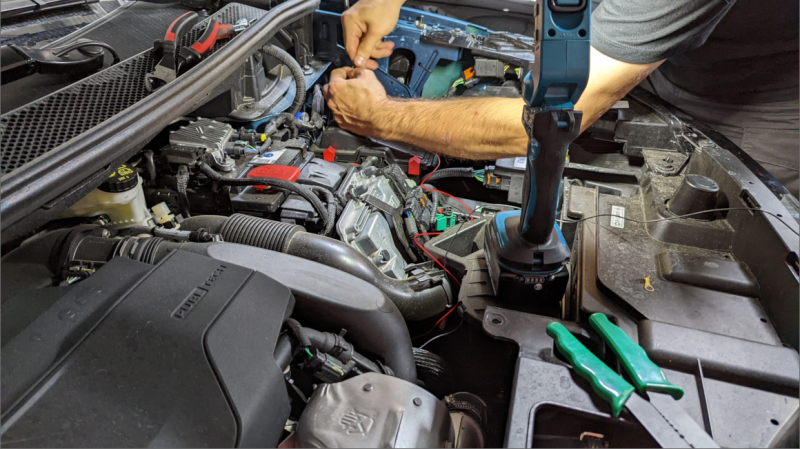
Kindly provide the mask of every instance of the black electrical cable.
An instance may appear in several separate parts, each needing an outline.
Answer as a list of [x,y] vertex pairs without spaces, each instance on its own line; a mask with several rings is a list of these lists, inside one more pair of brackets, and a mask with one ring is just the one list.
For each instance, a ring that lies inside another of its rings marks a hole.
[[323,234],[324,235],[329,237],[333,229],[336,217],[337,209],[337,203],[335,197],[332,192],[322,187],[318,186],[312,186],[311,189],[315,194],[321,194],[325,196],[328,207],[328,219],[325,226]]
[[285,180],[273,178],[227,178],[218,173],[209,166],[202,162],[198,162],[196,166],[198,170],[217,183],[225,185],[241,186],[265,185],[290,191],[299,195],[311,203],[314,208],[323,220],[326,229],[329,225],[330,218],[327,210],[321,200],[314,194],[301,185]]
[[113,58],[113,64],[117,64],[121,60],[118,53],[108,44],[102,42],[96,41],[85,41],[81,42],[78,42],[62,47],[55,49],[53,54],[60,57],[72,51],[85,47],[90,46],[94,46],[103,48],[109,51]]
[[440,179],[449,178],[472,178],[474,169],[471,167],[458,167],[456,168],[449,168],[437,170],[436,172],[431,174],[428,178],[426,178],[428,182]]
[[305,77],[302,68],[296,60],[286,51],[274,45],[267,44],[262,47],[262,52],[279,60],[288,67],[294,79],[296,87],[295,97],[287,112],[293,115],[300,111],[305,102],[306,94],[306,88]]
[[576,220],[565,220],[557,219],[556,221],[563,223],[578,223],[600,217],[616,217],[621,219],[643,224],[650,223],[673,220],[712,212],[731,211],[739,210],[746,211],[758,211],[773,216],[796,235],[800,236],[800,232],[796,231],[777,214],[758,208],[715,208],[681,215],[649,220],[638,220],[613,214],[600,214]]
[[273,143],[272,138],[268,136],[262,145],[257,149],[259,154],[260,155],[261,155],[267,152],[272,144]]

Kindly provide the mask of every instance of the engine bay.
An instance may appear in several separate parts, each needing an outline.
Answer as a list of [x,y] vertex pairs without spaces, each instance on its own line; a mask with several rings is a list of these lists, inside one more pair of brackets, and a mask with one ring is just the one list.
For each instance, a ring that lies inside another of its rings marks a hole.
[[[183,43],[202,35],[211,22],[244,23],[242,34],[216,43],[210,56],[159,89],[148,91],[143,81],[157,64],[147,44],[130,57],[2,115],[2,442],[3,446],[557,447],[656,447],[656,443],[631,414],[615,417],[557,351],[544,328],[558,321],[610,367],[620,364],[586,322],[593,313],[606,313],[686,394],[680,405],[723,447],[783,447],[797,444],[800,383],[798,347],[798,209],[781,185],[730,141],[639,87],[618,103],[569,147],[556,220],[570,252],[568,263],[544,277],[504,274],[495,292],[484,248],[490,219],[521,207],[526,157],[472,162],[442,157],[421,148],[359,136],[338,127],[321,93],[332,69],[350,64],[341,45],[339,3],[290,0],[275,5],[233,3],[206,12]],[[392,39],[396,53],[379,62],[378,77],[390,96],[403,98],[518,97],[534,39],[404,7]],[[162,12],[171,19],[190,9],[173,3]],[[143,18],[130,6],[131,27]]]

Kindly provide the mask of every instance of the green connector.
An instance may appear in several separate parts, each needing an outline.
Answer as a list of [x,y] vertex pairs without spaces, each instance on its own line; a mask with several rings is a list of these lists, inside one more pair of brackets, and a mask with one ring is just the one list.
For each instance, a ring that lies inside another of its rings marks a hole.
[[452,213],[449,215],[445,215],[438,212],[435,216],[435,231],[443,231],[448,229],[456,224],[456,214]]

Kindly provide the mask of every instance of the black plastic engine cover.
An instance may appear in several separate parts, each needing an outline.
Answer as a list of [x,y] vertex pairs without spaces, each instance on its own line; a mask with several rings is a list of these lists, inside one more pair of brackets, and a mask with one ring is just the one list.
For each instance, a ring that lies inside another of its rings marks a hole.
[[[95,328],[44,375],[13,410],[3,410],[2,446],[87,447],[198,447],[275,446],[291,409],[282,373],[272,356],[282,323],[292,311],[294,299],[289,289],[261,273],[192,253],[176,250],[132,287],[104,317],[100,317]],[[24,347],[19,349],[20,357],[25,355]]]

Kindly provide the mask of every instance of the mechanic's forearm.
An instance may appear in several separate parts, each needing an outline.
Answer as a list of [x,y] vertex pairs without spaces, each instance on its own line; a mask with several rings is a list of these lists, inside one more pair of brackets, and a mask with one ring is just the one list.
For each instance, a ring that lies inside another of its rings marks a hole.
[[377,137],[388,140],[407,142],[427,150],[449,156],[468,159],[492,159],[524,155],[527,147],[527,136],[521,121],[524,103],[521,99],[495,98],[486,97],[443,100],[437,101],[391,99],[377,108],[377,116],[373,120]]
[[620,99],[643,80],[664,61],[647,64],[632,64],[616,60],[598,51],[591,47],[591,64],[589,78],[585,89],[574,109],[584,112],[581,127],[582,132],[597,120]]
[[[491,159],[526,155],[528,138],[522,123],[522,110],[524,103],[522,99],[493,98],[486,97],[437,101],[407,100],[393,99],[378,109],[377,117],[372,120],[379,138],[407,142],[427,150],[450,156],[468,159]],[[585,130],[621,98],[660,65],[662,61],[650,64],[630,64],[613,59],[592,48],[590,76],[585,90],[575,108],[583,112],[581,131]]]

